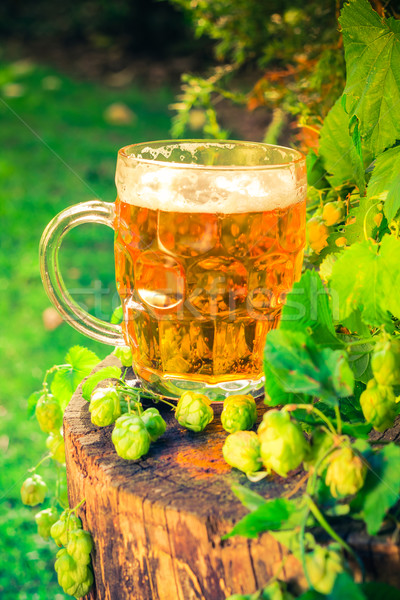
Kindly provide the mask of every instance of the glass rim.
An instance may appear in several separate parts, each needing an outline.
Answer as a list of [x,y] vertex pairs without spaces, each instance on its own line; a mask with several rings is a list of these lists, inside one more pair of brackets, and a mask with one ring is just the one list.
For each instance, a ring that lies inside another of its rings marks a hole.
[[[118,150],[118,157],[134,163],[146,164],[179,169],[188,169],[218,171],[250,171],[279,170],[286,169],[305,161],[306,159],[305,155],[296,149],[275,144],[270,144],[259,142],[239,140],[199,139],[170,139],[166,140],[155,140],[147,142],[141,142],[127,145]],[[139,157],[127,152],[129,150],[150,147],[155,144],[173,145],[186,144],[188,143],[197,144],[235,144],[244,146],[248,146],[279,149],[292,154],[294,158],[288,162],[284,162],[275,164],[253,165],[209,165],[193,163],[186,163],[174,161],[165,161],[156,159]]]

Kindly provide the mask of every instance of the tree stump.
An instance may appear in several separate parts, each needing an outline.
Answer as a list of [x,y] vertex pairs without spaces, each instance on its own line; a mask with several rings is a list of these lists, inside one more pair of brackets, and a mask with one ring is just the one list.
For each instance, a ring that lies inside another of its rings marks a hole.
[[[221,538],[247,512],[231,491],[231,486],[240,483],[269,498],[277,497],[295,490],[304,475],[299,471],[286,480],[276,476],[251,485],[241,472],[232,469],[222,460],[222,446],[226,435],[220,423],[221,406],[214,406],[215,418],[203,433],[195,434],[180,427],[169,408],[161,403],[157,405],[167,423],[167,431],[151,448],[149,454],[138,461],[126,461],[118,457],[111,442],[112,427],[98,428],[91,423],[88,403],[82,398],[80,386],[66,409],[64,423],[69,499],[72,507],[85,497],[86,502],[79,511],[84,525],[92,534],[95,548],[92,557],[96,585],[87,597],[94,600],[222,600],[234,593],[250,593],[266,584],[270,577],[279,573],[279,578],[294,581],[301,588],[306,586],[299,562],[268,533],[251,540],[236,536],[222,542]],[[400,587],[399,548],[384,537],[374,538],[374,546],[362,531],[341,532],[365,561],[370,579],[379,579]],[[111,355],[96,368],[114,364],[120,366],[118,359]],[[261,403],[260,415],[265,411]]]

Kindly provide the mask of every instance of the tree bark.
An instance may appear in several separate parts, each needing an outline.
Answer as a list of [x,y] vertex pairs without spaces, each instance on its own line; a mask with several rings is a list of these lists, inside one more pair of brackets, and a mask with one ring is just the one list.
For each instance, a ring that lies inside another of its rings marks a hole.
[[[111,442],[112,427],[98,428],[91,423],[88,403],[82,398],[80,386],[65,411],[64,427],[70,507],[85,498],[86,502],[79,511],[84,525],[92,534],[95,548],[92,557],[96,585],[87,597],[94,600],[223,600],[233,593],[250,593],[263,586],[275,574],[301,588],[306,586],[300,563],[268,533],[250,540],[237,536],[224,541],[220,539],[247,512],[231,490],[232,485],[242,484],[270,499],[296,491],[304,475],[300,470],[288,478],[272,477],[251,485],[244,475],[228,466],[222,459],[222,446],[226,435],[221,426],[219,417],[222,407],[214,406],[215,418],[203,433],[195,434],[180,427],[169,408],[161,403],[157,406],[167,422],[167,431],[151,448],[149,454],[138,461],[126,461],[118,457]],[[377,538],[373,545],[367,535],[353,529],[343,533],[367,563],[369,578],[383,580],[400,586],[399,548],[384,537]],[[112,364],[121,365],[114,356],[110,356],[95,369]],[[265,407],[261,404],[259,411],[261,416]]]

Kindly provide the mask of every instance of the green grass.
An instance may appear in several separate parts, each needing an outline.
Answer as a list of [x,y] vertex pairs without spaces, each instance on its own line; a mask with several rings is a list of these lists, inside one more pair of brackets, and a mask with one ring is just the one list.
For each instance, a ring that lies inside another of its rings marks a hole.
[[[19,490],[29,468],[35,465],[45,453],[45,434],[41,433],[35,420],[28,418],[26,400],[39,387],[46,369],[63,361],[66,352],[72,344],[85,345],[104,358],[112,349],[89,340],[64,323],[52,332],[43,327],[42,311],[50,305],[41,284],[38,263],[38,245],[41,233],[50,219],[66,206],[97,197],[111,202],[115,199],[114,176],[117,148],[130,143],[169,137],[170,119],[167,108],[173,97],[171,90],[145,91],[136,87],[123,91],[110,90],[92,84],[73,81],[47,68],[34,65],[0,63],[0,220],[1,226],[0,249],[0,579],[0,597],[4,600],[60,600],[66,597],[58,586],[53,568],[55,544],[43,541],[37,534],[33,516],[38,511],[22,506]],[[94,289],[97,280],[107,292],[102,295],[102,311],[107,318],[117,303],[114,280],[112,231],[105,227],[87,225],[71,232],[62,249],[61,265],[68,287],[75,289]],[[137,116],[133,124],[121,126],[111,125],[104,120],[104,111],[113,102],[125,102]],[[94,307],[94,295],[81,295],[78,291],[77,299],[83,299],[90,309]],[[44,465],[38,472],[53,482],[50,469]]]

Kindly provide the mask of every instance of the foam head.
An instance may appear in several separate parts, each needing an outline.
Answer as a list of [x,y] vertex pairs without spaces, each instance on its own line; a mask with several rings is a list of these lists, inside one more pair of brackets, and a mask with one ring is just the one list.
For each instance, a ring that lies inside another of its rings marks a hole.
[[305,158],[297,151],[277,146],[247,142],[216,141],[200,140],[180,142],[171,141],[132,145],[120,150],[117,163],[116,184],[119,198],[124,202],[138,206],[166,211],[227,214],[264,211],[284,208],[304,199],[306,191]]

